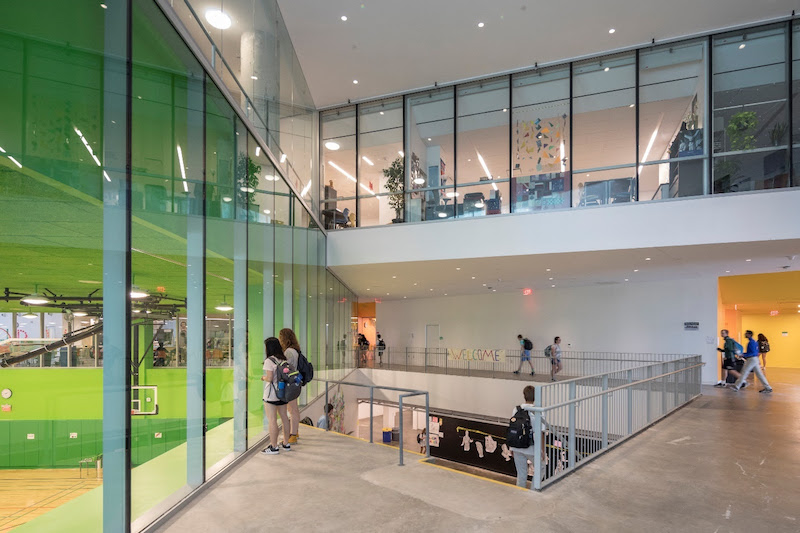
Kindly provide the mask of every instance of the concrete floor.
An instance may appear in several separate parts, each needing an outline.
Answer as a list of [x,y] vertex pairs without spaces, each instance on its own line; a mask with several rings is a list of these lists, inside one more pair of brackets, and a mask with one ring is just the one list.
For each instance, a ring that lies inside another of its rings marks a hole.
[[775,393],[767,397],[750,388],[738,393],[704,386],[704,396],[540,493],[533,492],[421,463],[419,455],[407,454],[407,466],[397,467],[397,450],[305,427],[295,450],[276,456],[252,456],[185,508],[160,530],[169,532],[268,531],[279,529],[318,531],[529,531],[734,532],[800,532],[800,370],[768,369]]

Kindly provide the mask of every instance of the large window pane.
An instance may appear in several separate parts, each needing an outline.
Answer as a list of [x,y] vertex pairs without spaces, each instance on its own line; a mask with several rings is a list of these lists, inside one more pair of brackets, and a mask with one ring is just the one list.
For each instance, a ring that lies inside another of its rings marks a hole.
[[355,106],[321,113],[321,153],[320,176],[323,186],[322,211],[323,223],[329,228],[351,226],[356,226],[356,166],[356,127]]
[[[639,200],[648,200],[699,195],[704,194],[706,164],[702,157],[706,152],[706,132],[704,128],[706,87],[705,74],[706,40],[697,42],[681,43],[642,50],[639,56]],[[667,164],[647,166],[657,161],[673,161]],[[692,161],[677,161],[693,157]]]
[[787,100],[786,24],[755,31],[730,33],[714,38],[713,49],[713,71],[714,193],[734,192],[785,187],[789,185],[788,153],[789,123]]
[[[471,191],[473,198],[478,198],[481,192],[485,193],[491,208],[484,211],[484,214],[508,213],[510,208],[508,197],[509,183],[509,77],[502,78],[458,86],[457,91],[457,183],[456,200],[460,202],[465,199],[464,195]],[[477,187],[468,187],[469,191],[461,188],[470,185],[476,185],[483,181],[498,181],[493,188],[487,183]],[[461,207],[456,214],[460,215],[466,211]],[[467,209],[468,216],[478,212]],[[466,198],[468,209],[472,202]]]
[[793,153],[792,186],[800,186],[800,161],[798,161],[798,154],[800,154],[800,125],[800,22],[795,22],[792,26],[792,101],[792,135]]
[[570,67],[557,67],[513,76],[512,86],[512,166],[513,170],[512,191],[513,211],[520,212],[570,207],[569,193],[570,189],[570,116]]
[[452,217],[455,212],[455,207],[446,193],[453,194],[454,128],[454,100],[453,88],[445,88],[414,95],[407,98],[406,129],[407,164],[406,207],[407,221],[411,222]]
[[397,98],[359,106],[359,193],[360,226],[383,225],[403,221],[404,162],[403,149],[403,98]]
[[[580,191],[587,171],[597,171],[611,167],[632,166],[613,175],[620,174],[636,177],[636,170],[634,164],[636,160],[635,59],[635,54],[622,54],[601,59],[575,63],[573,67],[573,188]],[[600,186],[593,183],[590,188],[610,187],[610,184]],[[628,199],[635,199],[635,194]],[[595,177],[601,175],[596,172]]]

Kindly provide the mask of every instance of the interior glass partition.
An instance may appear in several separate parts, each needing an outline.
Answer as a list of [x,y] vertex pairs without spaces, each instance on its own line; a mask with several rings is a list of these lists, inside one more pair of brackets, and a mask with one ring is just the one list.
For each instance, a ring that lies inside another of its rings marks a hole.
[[639,105],[638,109],[639,127],[639,200],[645,201],[700,195],[707,193],[706,161],[705,156],[708,143],[708,130],[705,126],[707,85],[705,71],[707,60],[707,40],[672,44],[641,50],[639,56]]
[[713,193],[748,191],[788,187],[790,183],[788,163],[789,123],[788,107],[787,25],[782,24],[754,30],[734,32],[716,36],[713,40],[712,64],[713,68]]
[[792,83],[791,88],[792,94],[791,98],[792,106],[792,133],[791,137],[792,147],[792,169],[791,184],[794,186],[800,186],[800,147],[800,22],[794,22],[792,25],[792,56],[791,67]]
[[360,226],[384,225],[403,221],[404,201],[403,108],[403,98],[395,98],[358,106],[359,134],[359,183],[359,212]]
[[571,176],[569,171],[571,167],[570,153],[571,145],[570,68],[567,66],[537,70],[533,72],[514,75],[512,79],[512,167],[513,171],[511,184],[513,212],[525,212],[570,207]]
[[451,199],[455,207],[456,215],[470,217],[510,213],[509,185],[510,155],[509,145],[510,101],[509,76],[505,77],[462,85],[457,87],[456,188]]
[[323,112],[320,116],[320,140],[321,148],[320,179],[323,186],[323,208],[321,212],[323,222],[327,228],[342,227],[355,227],[357,222],[356,217],[357,166],[356,159],[356,108],[354,106],[329,112]]
[[573,64],[573,127],[572,131],[573,205],[581,207],[636,201],[637,197],[636,150],[636,56],[632,52]]
[[416,94],[406,98],[406,192],[405,205],[407,222],[413,222],[451,218],[455,215],[454,188],[454,105],[454,88],[450,87]]

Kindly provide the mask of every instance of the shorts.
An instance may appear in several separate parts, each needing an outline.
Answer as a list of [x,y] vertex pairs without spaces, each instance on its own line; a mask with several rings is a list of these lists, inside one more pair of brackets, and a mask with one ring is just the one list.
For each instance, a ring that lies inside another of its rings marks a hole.
[[556,357],[552,358],[551,359],[551,364],[556,365],[561,363],[561,359],[559,358],[554,358]]
[[528,361],[532,360],[531,359],[531,355],[530,350],[527,350],[523,349],[522,352],[521,358],[521,362]]
[[735,360],[731,359],[723,358],[722,365],[722,369],[725,370],[736,370],[736,364]]

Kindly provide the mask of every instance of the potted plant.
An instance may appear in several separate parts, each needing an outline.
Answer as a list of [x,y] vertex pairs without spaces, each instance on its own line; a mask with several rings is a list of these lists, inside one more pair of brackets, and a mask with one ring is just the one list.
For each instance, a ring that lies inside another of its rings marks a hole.
[[259,177],[262,167],[256,163],[249,157],[242,156],[238,160],[238,167],[236,173],[236,189],[235,193],[238,199],[239,208],[244,209],[249,203],[251,210],[255,207],[255,212],[258,212],[258,206],[253,206],[256,197],[255,190],[258,186],[259,181]]
[[726,127],[726,131],[730,140],[730,148],[732,151],[745,150],[755,149],[756,141],[754,133],[757,126],[757,117],[755,112],[751,111],[743,111],[733,115]]
[[389,197],[389,207],[395,210],[396,216],[392,221],[394,223],[403,223],[404,195],[404,161],[402,157],[398,157],[393,161],[389,167],[382,170],[383,174],[387,179],[385,185],[386,189],[392,194]]
[[783,122],[777,122],[774,126],[770,131],[769,135],[773,146],[778,146],[781,144],[784,137],[787,131],[787,123]]

